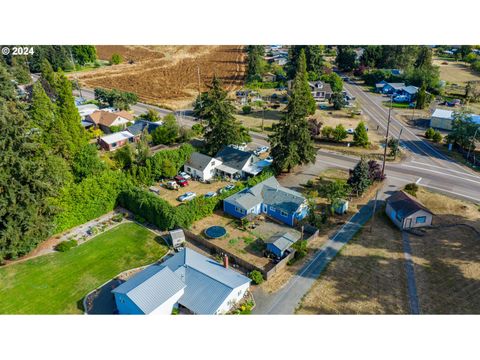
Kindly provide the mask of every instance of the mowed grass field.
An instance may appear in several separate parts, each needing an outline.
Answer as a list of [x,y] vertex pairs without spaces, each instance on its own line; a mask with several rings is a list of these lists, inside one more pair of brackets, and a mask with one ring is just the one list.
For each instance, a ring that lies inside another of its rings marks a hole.
[[65,253],[55,253],[5,267],[0,269],[0,314],[76,314],[83,313],[81,305],[84,296],[91,291],[123,271],[154,262],[166,254],[168,249],[156,235],[147,229],[134,223],[126,223],[118,226]]

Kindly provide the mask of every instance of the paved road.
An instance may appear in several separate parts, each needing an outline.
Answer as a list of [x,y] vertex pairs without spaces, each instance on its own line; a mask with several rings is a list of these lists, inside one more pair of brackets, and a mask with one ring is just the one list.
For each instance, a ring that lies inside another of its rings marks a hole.
[[[472,170],[462,165],[442,154],[420,136],[421,131],[416,128],[412,127],[398,119],[393,109],[392,114],[390,128],[390,135],[397,138],[401,135],[401,144],[408,149],[412,155],[410,166],[413,168],[422,169],[433,172],[439,172],[439,168],[443,174],[453,177],[461,178],[465,176],[472,179],[480,180],[480,176]],[[364,91],[360,86],[354,83],[345,83],[345,89],[355,96],[365,114],[386,133],[388,115],[389,109],[383,105],[383,102],[388,101],[389,97]]]
[[420,314],[420,309],[415,278],[413,259],[412,260],[411,250],[408,233],[402,231],[402,238],[403,246],[405,261],[405,265],[407,277],[407,287],[411,314]]
[[[315,255],[313,259],[309,262],[279,291],[268,296],[259,289],[254,292],[254,296],[257,304],[253,312],[255,314],[293,314],[301,300],[328,265],[335,257],[341,249],[363,226],[371,217],[373,210],[374,201],[370,201],[367,205],[362,207],[340,230],[335,233]],[[382,207],[377,205],[377,210]]]

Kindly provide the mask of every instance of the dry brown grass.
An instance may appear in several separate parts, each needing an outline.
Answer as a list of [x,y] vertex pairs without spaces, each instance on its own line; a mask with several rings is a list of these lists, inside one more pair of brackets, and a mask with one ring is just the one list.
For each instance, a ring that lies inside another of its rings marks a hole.
[[303,299],[297,313],[302,314],[401,314],[408,313],[408,306],[406,278],[404,264],[402,243],[400,233],[381,212],[374,221],[373,233],[369,231],[369,222],[365,227],[350,243],[345,246]]
[[[97,46],[98,58],[109,59],[114,52],[120,54],[125,59],[122,64],[77,73],[81,85],[92,88],[99,87],[117,89],[136,93],[142,101],[174,108],[183,108],[191,104],[198,93],[198,83],[197,64],[200,69],[201,85],[201,90],[205,91],[214,74],[223,80],[225,87],[229,90],[234,90],[242,86],[245,70],[246,55],[242,46]],[[130,59],[134,64],[129,64]]]
[[480,314],[480,235],[470,228],[462,225],[450,226],[454,224],[467,224],[480,231],[480,212],[477,205],[421,189],[416,196],[435,213],[434,226],[441,226],[426,230],[425,236],[409,236],[414,257],[416,280],[421,312],[427,314]]
[[[439,59],[434,59],[433,64],[440,67],[440,78],[450,83],[455,83],[460,85],[465,83],[469,81],[480,81],[480,76],[471,70],[470,66],[462,62],[451,61],[447,61]],[[448,64],[443,64],[445,62]]]
[[202,183],[197,181],[193,181],[189,180],[189,185],[185,187],[180,187],[179,190],[172,190],[161,186],[161,184],[156,184],[159,189],[159,196],[163,199],[167,201],[171,204],[175,206],[179,205],[181,202],[177,200],[177,198],[187,192],[195,192],[198,198],[209,192],[213,191],[215,192],[230,183],[223,181],[214,182],[211,184]]

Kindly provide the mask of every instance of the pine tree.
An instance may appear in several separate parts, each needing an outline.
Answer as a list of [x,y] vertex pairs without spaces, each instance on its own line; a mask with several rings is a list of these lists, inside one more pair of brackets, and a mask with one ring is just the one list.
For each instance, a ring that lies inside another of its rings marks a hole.
[[204,137],[206,149],[209,154],[214,155],[223,147],[230,144],[240,144],[242,141],[241,128],[240,124],[236,119],[234,115],[235,109],[229,98],[228,100],[228,93],[222,89],[221,80],[214,76],[212,83],[208,92],[201,94],[201,101],[197,101],[195,112],[201,119],[206,121],[206,125],[204,129]]
[[310,108],[313,100],[313,112],[315,109],[315,103],[309,89],[307,78],[305,53],[302,49],[299,59],[297,73],[295,77],[291,95],[287,107],[287,112],[283,119],[273,126],[273,133],[269,138],[272,146],[271,153],[274,159],[273,166],[278,171],[282,171],[286,169],[290,172],[293,167],[300,164],[306,164],[315,160],[315,151],[308,124],[306,117],[312,112]]
[[47,152],[45,147],[38,142],[38,138],[32,130],[32,124],[22,106],[13,101],[6,101],[0,98],[0,156],[0,259],[15,258],[29,252],[41,241],[50,235],[53,228],[52,217],[55,211],[48,200],[55,195],[66,179],[67,169],[64,163],[59,158],[50,156]]
[[85,131],[81,125],[81,119],[75,104],[72,92],[72,86],[70,82],[61,71],[56,74],[56,81],[55,81],[57,97],[56,104],[56,120],[55,127],[58,127],[58,132],[61,137],[62,135],[61,141],[62,145],[60,149],[63,157],[68,160],[71,160],[76,153],[79,150],[88,143]]
[[364,192],[372,183],[371,178],[370,180],[369,166],[366,160],[363,157],[357,164],[354,169],[350,171],[350,176],[347,182],[351,187],[353,192],[358,196],[362,195]]
[[39,131],[41,141],[52,150],[54,148],[56,143],[61,140],[56,137],[55,120],[55,106],[51,101],[40,82],[36,82],[33,86],[32,91],[32,98],[30,106],[29,113],[32,123]]
[[424,109],[426,105],[426,96],[427,98],[426,87],[425,82],[423,82],[418,92],[416,102],[416,108],[419,109]]
[[369,145],[369,142],[367,130],[364,122],[362,120],[357,126],[354,132],[353,136],[354,144],[357,146],[365,147]]

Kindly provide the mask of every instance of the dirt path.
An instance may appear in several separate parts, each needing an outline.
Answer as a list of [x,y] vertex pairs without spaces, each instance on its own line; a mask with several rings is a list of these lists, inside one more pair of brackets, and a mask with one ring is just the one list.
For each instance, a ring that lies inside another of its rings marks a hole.
[[408,233],[402,231],[402,239],[404,252],[405,262],[405,266],[407,277],[407,285],[410,308],[411,314],[420,314],[420,306],[418,296],[414,270],[414,266]]

